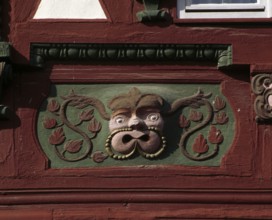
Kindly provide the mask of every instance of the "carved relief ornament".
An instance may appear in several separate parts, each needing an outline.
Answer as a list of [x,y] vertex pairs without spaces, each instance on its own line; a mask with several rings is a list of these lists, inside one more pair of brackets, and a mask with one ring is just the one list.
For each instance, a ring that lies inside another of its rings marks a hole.
[[[63,102],[61,103],[55,99],[49,99],[47,106],[47,116],[43,118],[43,128],[52,131],[48,139],[48,143],[54,147],[56,155],[62,160],[69,162],[76,162],[88,158],[92,158],[94,162],[99,163],[110,157],[116,160],[122,160],[134,158],[135,156],[140,155],[144,158],[149,159],[159,158],[167,148],[167,141],[164,132],[168,129],[182,129],[179,140],[176,144],[180,149],[183,156],[192,161],[203,161],[211,159],[219,153],[219,147],[224,141],[224,136],[219,127],[223,128],[229,121],[228,115],[224,110],[227,104],[220,96],[216,96],[212,102],[208,99],[213,95],[210,93],[206,94],[200,90],[195,94],[191,96],[178,99],[169,104],[162,96],[152,93],[143,93],[136,87],[132,87],[128,93],[123,93],[112,98],[109,102],[107,107],[112,111],[108,113],[106,106],[98,99],[94,97],[79,95],[72,91],[68,96],[62,96]],[[99,136],[103,126],[101,119],[108,121],[108,127],[110,133],[105,141],[105,146],[104,151],[99,150],[95,150],[94,141]],[[179,113],[178,121],[176,121],[177,126],[169,127],[165,128],[165,120]],[[68,112],[71,107],[79,110],[78,121],[70,119]],[[68,139],[67,129],[79,135],[81,139]],[[188,116],[182,113],[182,109],[187,107],[191,109]],[[199,131],[206,127],[210,128],[207,135]],[[204,107],[204,112],[196,110],[201,107]],[[94,113],[96,110],[100,118]]]
[[168,19],[170,16],[168,12],[162,9],[159,9],[159,5],[160,1],[158,0],[141,0],[142,4],[143,3],[145,10],[138,12],[137,15],[138,20],[142,22],[150,21],[154,22],[155,21],[159,21]]
[[30,50],[30,59],[31,65],[38,67],[44,67],[47,60],[60,61],[70,60],[77,61],[96,61],[106,62],[110,61],[119,62],[127,61],[140,62],[142,61],[147,62],[152,61],[161,62],[167,62],[171,61],[180,62],[184,61],[203,62],[212,62],[216,64],[218,68],[223,68],[232,65],[232,45],[224,45],[194,44],[190,45],[184,44],[129,44],[92,44],[90,43],[86,44],[82,43],[73,44],[61,43],[32,43]]
[[272,119],[272,74],[261,74],[254,76],[252,79],[252,89],[256,96],[257,96],[255,100],[254,107],[256,114],[256,119],[258,122],[265,121],[271,121]]

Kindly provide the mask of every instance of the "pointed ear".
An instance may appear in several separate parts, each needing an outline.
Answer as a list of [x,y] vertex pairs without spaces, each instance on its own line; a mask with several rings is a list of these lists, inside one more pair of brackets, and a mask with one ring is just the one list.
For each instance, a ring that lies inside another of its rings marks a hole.
[[208,98],[212,95],[212,93],[204,94],[204,92],[203,91],[199,89],[197,93],[191,96],[175,100],[171,105],[171,109],[165,114],[170,114],[174,113],[179,109],[183,107],[189,106],[193,108],[199,108],[199,107],[204,105],[205,103],[205,101],[204,100]]
[[61,96],[62,99],[68,101],[70,100],[70,105],[79,108],[81,108],[89,106],[89,105],[94,107],[98,112],[102,118],[106,120],[110,120],[110,115],[106,110],[106,108],[103,102],[98,99],[94,97],[91,97],[78,95],[72,90],[71,90],[69,95],[65,96]]

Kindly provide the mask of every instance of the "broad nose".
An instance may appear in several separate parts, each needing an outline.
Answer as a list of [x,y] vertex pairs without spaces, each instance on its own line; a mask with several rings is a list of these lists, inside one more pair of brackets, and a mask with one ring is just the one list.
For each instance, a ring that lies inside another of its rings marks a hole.
[[130,118],[130,119],[128,123],[128,127],[132,128],[133,129],[140,130],[144,128],[145,126],[145,125],[144,121],[140,118],[134,115]]

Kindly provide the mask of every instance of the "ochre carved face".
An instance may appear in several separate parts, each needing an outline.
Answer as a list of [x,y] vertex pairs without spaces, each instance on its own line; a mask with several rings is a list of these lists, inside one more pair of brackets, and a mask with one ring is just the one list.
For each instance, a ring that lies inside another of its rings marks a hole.
[[[161,135],[163,128],[164,122],[160,112],[160,108],[161,104],[157,105],[162,99],[153,95],[141,95],[137,89],[129,93],[132,97],[125,100],[123,95],[119,100],[114,98],[114,105],[119,106],[113,112],[109,124],[111,135],[109,142],[110,150],[112,154],[123,155],[118,157],[118,159],[122,159],[127,158],[137,151],[145,157],[155,157],[162,152],[164,147],[163,138]],[[139,96],[135,100],[135,93]],[[125,104],[120,105],[121,101]]]

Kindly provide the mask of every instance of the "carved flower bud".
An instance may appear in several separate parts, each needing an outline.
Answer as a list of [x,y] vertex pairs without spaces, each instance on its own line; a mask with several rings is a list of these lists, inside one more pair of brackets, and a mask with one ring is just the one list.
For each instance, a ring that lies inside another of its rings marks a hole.
[[109,157],[108,156],[108,155],[100,151],[96,151],[98,152],[94,152],[92,156],[93,161],[97,163],[101,163],[102,162]]
[[193,151],[199,154],[201,154],[206,153],[209,149],[209,145],[208,147],[207,141],[202,134],[199,134],[195,140],[193,146]]
[[70,153],[75,153],[79,152],[82,146],[83,142],[82,140],[73,140],[69,141],[65,144],[64,149]]
[[211,126],[210,129],[208,139],[210,143],[215,144],[219,144],[223,142],[224,138],[220,130],[215,127],[216,126]]
[[228,122],[229,119],[225,112],[222,112],[218,113],[215,117],[217,123],[222,125]]
[[184,115],[180,115],[179,120],[179,126],[182,128],[186,128],[190,126],[190,120],[187,119]]
[[225,108],[226,104],[226,103],[221,97],[217,96],[216,96],[214,101],[214,105],[215,109],[219,111]]
[[59,110],[60,106],[59,103],[54,99],[50,99],[52,100],[48,103],[47,110],[51,112],[57,112]]
[[91,120],[94,116],[93,115],[94,110],[92,109],[83,111],[82,112],[79,117],[81,117],[79,118],[83,121],[87,121]]
[[96,133],[100,131],[102,127],[101,123],[96,120],[94,117],[90,122],[88,126],[88,130],[93,133]]
[[65,136],[63,130],[63,128],[59,128],[54,131],[53,132],[49,138],[49,143],[53,145],[57,145],[62,144],[65,140]]
[[53,119],[48,118],[44,118],[43,124],[44,128],[49,129],[55,128],[56,124],[57,126],[57,121],[56,120],[52,118]]
[[201,121],[203,118],[203,114],[200,112],[193,110],[191,110],[190,113],[189,119],[192,121],[197,122]]

